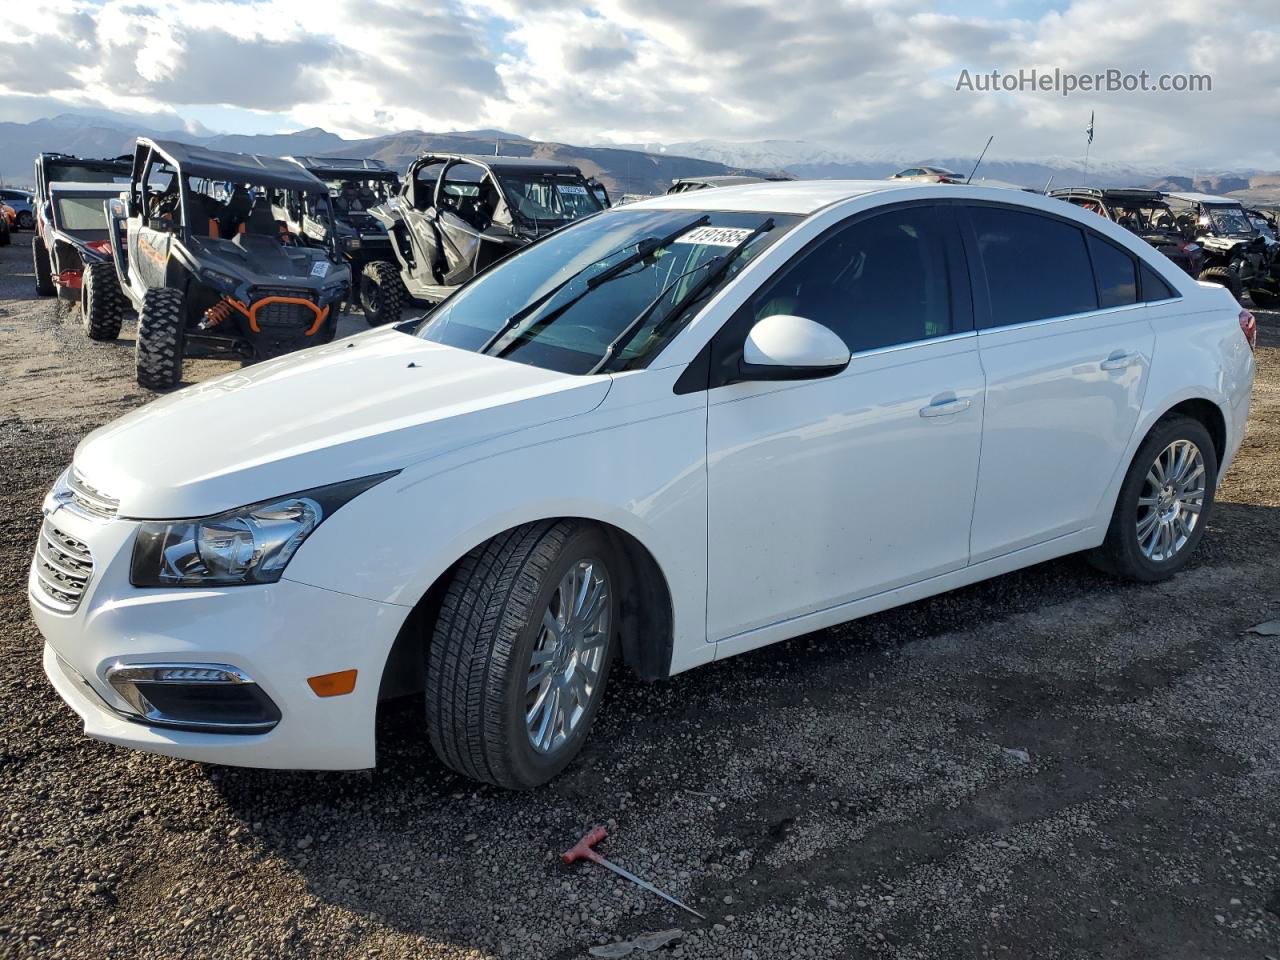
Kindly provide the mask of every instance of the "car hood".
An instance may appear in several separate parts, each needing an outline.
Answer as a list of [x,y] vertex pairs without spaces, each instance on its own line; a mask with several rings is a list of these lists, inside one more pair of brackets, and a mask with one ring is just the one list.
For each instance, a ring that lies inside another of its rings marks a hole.
[[119,502],[120,516],[153,519],[202,516],[317,486],[398,469],[481,441],[593,410],[607,395],[611,378],[572,376],[432,343],[387,327],[324,346],[313,348],[198,384],[153,402],[89,434],[78,446],[73,463],[86,482]]

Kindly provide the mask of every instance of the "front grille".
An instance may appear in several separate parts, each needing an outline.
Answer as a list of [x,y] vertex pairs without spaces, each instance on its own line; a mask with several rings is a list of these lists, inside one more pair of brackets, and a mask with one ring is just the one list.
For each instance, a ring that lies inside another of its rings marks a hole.
[[[298,303],[277,303],[269,303],[256,311],[256,319],[260,327],[269,328],[307,329],[315,322],[316,313],[306,305]],[[294,289],[255,288],[253,292],[253,302],[269,297],[276,296],[307,300],[314,303],[314,297],[309,291]]]
[[40,533],[34,565],[39,590],[35,599],[56,610],[67,613],[76,610],[94,570],[94,562],[87,544],[62,532],[46,517]]
[[83,512],[93,517],[104,519],[114,518],[118,513],[119,501],[106,495],[85,481],[78,471],[73,467],[67,477],[67,484],[73,504]]

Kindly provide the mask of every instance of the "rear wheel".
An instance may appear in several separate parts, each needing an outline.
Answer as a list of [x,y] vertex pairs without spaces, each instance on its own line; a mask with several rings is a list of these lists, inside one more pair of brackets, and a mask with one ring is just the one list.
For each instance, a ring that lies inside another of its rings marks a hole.
[[581,749],[602,700],[613,653],[622,568],[607,537],[596,526],[568,521],[550,521],[518,527],[488,541],[462,559],[446,592],[427,652],[426,714],[432,746],[444,763],[466,776],[507,788],[526,789],[545,783],[568,765]]
[[101,341],[111,341],[117,339],[121,329],[125,307],[125,302],[114,265],[108,261],[86,264],[82,277],[81,298],[82,321],[89,339]]
[[24,230],[30,230],[34,228],[34,219],[31,212],[25,210],[19,212],[17,216],[17,224],[19,229]]
[[1200,273],[1198,280],[1206,282],[1216,283],[1225,287],[1239,300],[1241,295],[1238,282],[1228,269],[1224,267],[1210,267]]
[[45,296],[53,295],[56,291],[52,279],[52,270],[48,252],[42,239],[38,236],[32,241],[33,269],[36,288],[38,295]]
[[147,290],[139,313],[135,355],[137,382],[145,388],[155,390],[171,389],[181,381],[185,340],[183,293],[178,290],[167,288]]
[[1088,556],[1096,567],[1122,578],[1144,582],[1165,580],[1184,568],[1204,532],[1205,523],[1214,501],[1218,464],[1214,443],[1202,423],[1184,416],[1172,416],[1158,422],[1139,449],[1123,482],[1105,542]]
[[1249,295],[1253,303],[1258,309],[1267,310],[1273,309],[1280,305],[1280,293],[1265,289],[1254,288],[1249,291]]
[[359,285],[360,302],[367,323],[372,327],[399,320],[407,292],[395,265],[387,261],[374,261],[366,264],[360,276]]

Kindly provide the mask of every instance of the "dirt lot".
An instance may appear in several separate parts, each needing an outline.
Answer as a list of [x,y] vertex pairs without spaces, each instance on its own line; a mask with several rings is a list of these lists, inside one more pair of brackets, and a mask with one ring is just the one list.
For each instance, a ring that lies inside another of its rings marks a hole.
[[[28,235],[0,253],[0,532],[0,957],[585,957],[590,946],[676,926],[685,936],[654,956],[765,958],[813,957],[1280,958],[1280,638],[1246,634],[1246,627],[1280,616],[1280,315],[1263,315],[1253,423],[1192,569],[1158,588],[1117,585],[1070,558],[646,686],[619,674],[585,757],[549,787],[523,796],[477,787],[445,771],[429,753],[417,703],[392,704],[381,719],[382,765],[370,774],[279,773],[211,767],[137,754],[89,740],[43,679],[39,637],[26,612],[25,577],[42,495],[84,433],[148,399],[131,383],[131,326],[117,347],[87,342],[76,311],[32,297]],[[564,867],[555,856],[597,821],[617,828],[602,852],[698,906],[710,919],[700,924],[594,867]],[[198,378],[230,367],[206,360],[188,368]]]

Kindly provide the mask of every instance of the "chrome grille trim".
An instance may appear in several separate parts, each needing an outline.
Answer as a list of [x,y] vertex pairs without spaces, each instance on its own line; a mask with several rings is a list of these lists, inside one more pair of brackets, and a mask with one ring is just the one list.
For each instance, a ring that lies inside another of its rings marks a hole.
[[67,476],[67,487],[70,492],[72,505],[90,516],[103,519],[112,519],[118,514],[119,500],[108,496],[87,482],[73,465]]
[[46,518],[41,529],[33,565],[39,591],[34,594],[36,600],[63,614],[73,612],[78,606],[94,570],[94,562],[87,544],[62,532]]

